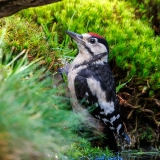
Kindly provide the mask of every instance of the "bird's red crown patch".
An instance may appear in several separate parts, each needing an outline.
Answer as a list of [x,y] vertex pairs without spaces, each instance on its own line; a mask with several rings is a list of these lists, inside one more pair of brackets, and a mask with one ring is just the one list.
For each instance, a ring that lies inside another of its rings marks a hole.
[[105,38],[103,37],[98,34],[91,32],[87,34],[89,34],[89,35],[99,38]]

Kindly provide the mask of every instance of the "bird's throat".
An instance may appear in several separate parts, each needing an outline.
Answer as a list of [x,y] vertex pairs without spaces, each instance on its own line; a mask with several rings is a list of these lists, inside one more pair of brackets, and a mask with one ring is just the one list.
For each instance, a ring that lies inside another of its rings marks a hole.
[[[107,61],[107,52],[103,52],[105,53],[102,53],[92,56],[93,57],[89,60],[87,60],[81,63],[74,66],[74,69],[79,67],[82,66],[88,65],[86,66],[94,64],[100,61],[102,63],[108,62]],[[104,59],[103,61],[101,60]]]

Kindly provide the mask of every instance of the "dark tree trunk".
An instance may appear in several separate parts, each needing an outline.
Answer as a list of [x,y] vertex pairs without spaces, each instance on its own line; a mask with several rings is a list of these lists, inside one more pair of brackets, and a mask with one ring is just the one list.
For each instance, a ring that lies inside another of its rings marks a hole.
[[60,1],[61,0],[0,0],[0,18],[4,17],[9,16],[23,9],[30,8],[28,7],[33,7],[40,6],[52,3]]

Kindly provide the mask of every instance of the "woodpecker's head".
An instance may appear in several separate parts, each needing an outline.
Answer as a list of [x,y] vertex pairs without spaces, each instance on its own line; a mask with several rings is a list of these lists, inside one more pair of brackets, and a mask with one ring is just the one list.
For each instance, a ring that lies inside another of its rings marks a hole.
[[97,58],[97,60],[106,61],[106,62],[108,61],[108,57],[109,49],[108,44],[104,37],[101,36],[97,34],[93,33],[78,34],[70,31],[66,31],[67,34],[74,39],[74,40],[77,44],[79,51],[79,55],[77,56],[81,57],[82,62],[85,61],[89,61]]

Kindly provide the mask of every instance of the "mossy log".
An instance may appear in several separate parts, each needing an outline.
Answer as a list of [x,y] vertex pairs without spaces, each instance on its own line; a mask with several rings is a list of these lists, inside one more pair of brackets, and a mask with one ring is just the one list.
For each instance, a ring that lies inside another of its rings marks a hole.
[[44,5],[57,2],[61,0],[0,0],[0,18],[12,15],[17,12],[23,9],[25,9],[31,7],[35,7]]

